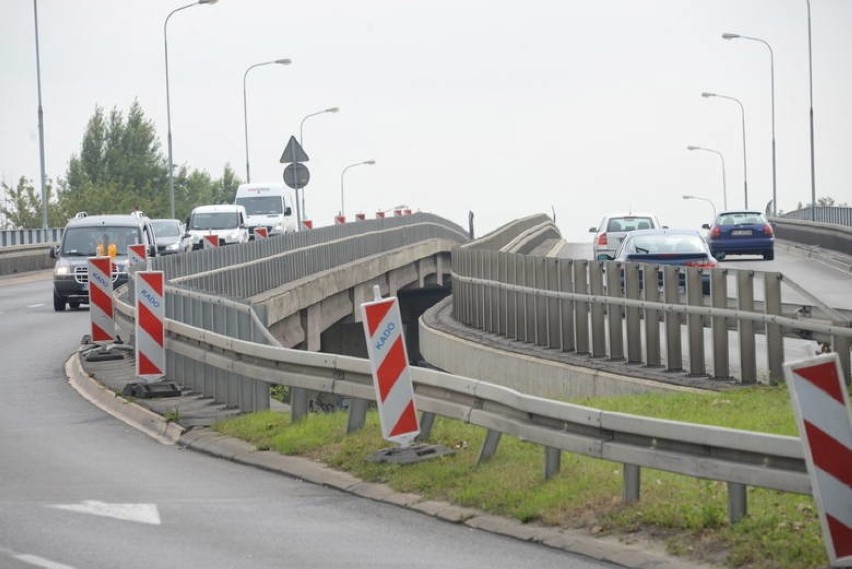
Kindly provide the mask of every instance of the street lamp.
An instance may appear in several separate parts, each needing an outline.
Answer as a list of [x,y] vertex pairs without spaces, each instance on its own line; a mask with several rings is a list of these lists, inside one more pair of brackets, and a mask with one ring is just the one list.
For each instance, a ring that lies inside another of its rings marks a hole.
[[341,172],[340,182],[341,186],[341,201],[340,216],[344,215],[345,210],[344,205],[344,176],[345,172],[351,168],[362,165],[373,165],[376,163],[375,160],[369,160],[365,161],[347,165]]
[[[339,112],[339,107],[332,107],[309,114],[302,118],[299,129],[299,143],[304,149],[303,140],[303,127],[306,120],[311,117],[327,113],[335,113]],[[304,190],[302,187],[301,192],[301,206],[300,210],[302,218],[306,220],[305,205]],[[297,195],[297,199],[298,201],[299,188],[296,189]]]
[[164,45],[165,61],[166,83],[167,109],[167,131],[169,188],[170,206],[171,219],[175,217],[174,182],[173,171],[173,154],[170,105],[169,72],[168,59],[168,44],[167,27],[170,17],[180,11],[197,5],[208,4],[215,4],[218,0],[197,0],[197,1],[183,6],[171,11],[165,19],[164,24]]
[[746,144],[745,112],[741,101],[734,97],[708,92],[702,92],[701,96],[706,98],[711,97],[715,97],[730,100],[736,102],[739,106],[741,111],[742,125],[743,151],[744,186],[744,205],[745,209],[748,209],[748,196],[747,173]]
[[712,200],[703,197],[690,195],[684,195],[681,197],[685,200],[690,200],[690,199],[706,201],[710,204],[713,210],[713,218],[715,222],[717,215],[716,206]]
[[249,147],[247,111],[246,82],[248,72],[257,67],[275,64],[284,65],[289,65],[292,60],[285,58],[274,60],[254,64],[248,67],[244,73],[243,82],[244,116],[245,141],[246,161],[246,182],[250,183]]
[[38,116],[39,147],[40,157],[41,190],[42,206],[42,223],[43,229],[47,229],[49,224],[48,218],[47,181],[45,167],[44,136],[42,99],[41,83],[38,26],[37,5],[37,0],[33,0],[34,8],[34,14],[36,53],[38,104],[37,112]]
[[771,123],[772,139],[771,143],[772,161],[772,215],[777,216],[777,197],[776,174],[776,147],[775,124],[775,84],[774,61],[774,53],[772,48],[769,43],[764,40],[759,38],[730,33],[723,33],[722,38],[727,40],[734,39],[740,39],[758,42],[766,46],[769,51],[770,57],[771,100]]
[[807,4],[808,21],[808,53],[809,75],[809,91],[810,109],[809,113],[810,135],[810,152],[811,174],[811,192],[812,196],[811,205],[811,216],[812,222],[816,221],[815,165],[814,150],[814,123],[813,100],[813,85],[812,62],[811,18],[811,7],[810,0],[806,0]]
[[726,211],[728,209],[727,200],[726,182],[725,163],[723,154],[720,151],[704,147],[690,145],[686,147],[690,151],[704,151],[716,154],[719,158],[721,162],[722,173],[723,191],[723,206]]

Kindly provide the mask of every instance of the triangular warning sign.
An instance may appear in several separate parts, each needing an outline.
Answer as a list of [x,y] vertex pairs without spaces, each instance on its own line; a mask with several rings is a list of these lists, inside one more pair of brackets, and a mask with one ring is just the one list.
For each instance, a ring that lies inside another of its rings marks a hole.
[[279,161],[281,163],[308,162],[309,158],[299,143],[294,136],[291,136],[283,153]]

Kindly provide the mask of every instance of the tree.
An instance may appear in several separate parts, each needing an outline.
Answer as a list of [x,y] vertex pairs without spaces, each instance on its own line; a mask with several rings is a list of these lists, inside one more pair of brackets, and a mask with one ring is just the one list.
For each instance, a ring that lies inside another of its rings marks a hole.
[[[31,181],[22,176],[19,180],[16,187],[11,187],[4,182],[1,184],[6,196],[6,203],[0,205],[0,211],[6,220],[5,225],[15,228],[40,228],[43,224],[43,210],[41,196]],[[56,227],[64,224],[65,217],[60,207],[53,198],[53,187],[49,179],[45,188],[48,205],[48,223],[50,227]]]

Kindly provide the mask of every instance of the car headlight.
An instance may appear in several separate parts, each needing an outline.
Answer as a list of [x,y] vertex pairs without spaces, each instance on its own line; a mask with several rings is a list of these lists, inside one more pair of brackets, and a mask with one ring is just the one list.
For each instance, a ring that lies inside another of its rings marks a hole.
[[54,276],[66,276],[71,274],[71,266],[69,262],[61,259],[57,261],[57,262],[54,268]]

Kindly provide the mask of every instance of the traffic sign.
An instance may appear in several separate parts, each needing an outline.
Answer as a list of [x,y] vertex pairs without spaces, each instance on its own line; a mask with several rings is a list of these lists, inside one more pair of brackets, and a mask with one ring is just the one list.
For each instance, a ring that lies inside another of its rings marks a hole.
[[797,422],[802,440],[815,501],[818,508],[825,543],[831,566],[852,566],[852,420],[850,416],[849,399],[839,358],[836,353],[817,356],[807,360],[784,365],[785,377],[790,391]]
[[294,136],[291,136],[279,161],[281,163],[289,163],[306,162],[310,159]]
[[394,296],[382,300],[377,285],[374,290],[376,300],[361,304],[362,320],[366,338],[383,438],[389,441],[399,443],[406,448],[419,433],[419,424],[413,397],[413,388],[398,299]]
[[145,270],[147,267],[147,252],[145,244],[133,244],[128,246],[128,270],[132,272],[133,271]]
[[303,188],[309,183],[310,175],[308,168],[303,164],[296,162],[290,164],[284,169],[283,176],[284,181],[287,186],[294,189]]
[[160,271],[138,271],[136,275],[136,320],[135,327],[136,375],[144,379],[150,380],[159,379],[165,375],[165,349],[164,345],[165,325],[164,273]]
[[210,235],[204,235],[202,243],[204,249],[212,247],[214,248],[219,247],[220,243],[218,235],[208,234]]
[[253,232],[256,239],[265,239],[269,237],[267,228],[259,226],[255,227]]

